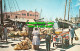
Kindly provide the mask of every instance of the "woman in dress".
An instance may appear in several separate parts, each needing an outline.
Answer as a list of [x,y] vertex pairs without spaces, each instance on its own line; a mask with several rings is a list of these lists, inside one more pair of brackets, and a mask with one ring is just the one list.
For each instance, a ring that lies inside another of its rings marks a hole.
[[38,50],[39,50],[40,41],[40,37],[39,28],[33,28],[33,33],[32,31],[33,39],[32,41],[33,49]]

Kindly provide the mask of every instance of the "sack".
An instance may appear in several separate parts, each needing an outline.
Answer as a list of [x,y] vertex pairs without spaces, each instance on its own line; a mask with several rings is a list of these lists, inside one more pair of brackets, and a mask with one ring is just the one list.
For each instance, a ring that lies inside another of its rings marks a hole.
[[79,40],[79,39],[76,35],[75,40]]

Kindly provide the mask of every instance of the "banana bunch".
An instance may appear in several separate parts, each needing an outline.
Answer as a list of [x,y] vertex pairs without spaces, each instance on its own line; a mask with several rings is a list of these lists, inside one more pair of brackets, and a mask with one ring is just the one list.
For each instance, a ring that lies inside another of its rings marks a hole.
[[28,33],[24,31],[19,34],[22,36],[27,36],[28,34]]
[[17,32],[13,31],[10,31],[12,32],[8,33],[8,37],[20,36],[20,33],[22,32],[18,31]]

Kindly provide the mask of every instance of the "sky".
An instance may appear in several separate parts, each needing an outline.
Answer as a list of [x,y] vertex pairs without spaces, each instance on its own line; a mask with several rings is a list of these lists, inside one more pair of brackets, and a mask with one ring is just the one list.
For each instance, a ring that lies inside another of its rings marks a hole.
[[[37,12],[41,13],[41,18],[44,18],[45,21],[55,20],[55,18],[60,18],[64,19],[65,5],[66,0],[5,0],[6,6],[6,12],[11,12],[9,11],[13,12],[21,10],[32,11],[36,12],[35,11],[35,8]],[[79,13],[80,0],[72,0],[70,6],[70,19],[72,17],[76,17],[76,14],[78,17]],[[67,0],[67,4],[66,13],[66,19],[68,19],[68,12],[69,4],[69,0]],[[42,13],[41,11],[42,9]],[[16,4],[16,2],[17,2],[17,3]],[[11,8],[11,9],[10,10],[10,8]]]

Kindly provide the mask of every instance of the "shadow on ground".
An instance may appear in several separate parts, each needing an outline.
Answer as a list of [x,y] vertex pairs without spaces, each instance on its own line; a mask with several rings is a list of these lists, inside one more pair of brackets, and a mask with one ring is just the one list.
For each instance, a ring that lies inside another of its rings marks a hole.
[[[69,45],[68,47],[64,46],[63,45],[63,49],[68,49],[76,45]],[[56,47],[61,48],[62,48],[62,45],[59,45]]]
[[14,42],[0,42],[0,44],[9,44]]
[[10,46],[0,46],[0,48],[8,48]]
[[63,49],[62,49],[59,51],[67,51]]
[[80,42],[79,44],[77,43],[73,44],[76,45],[80,45]]
[[47,46],[45,45],[39,45],[42,46]]
[[[46,39],[45,41],[40,41],[40,44],[46,43]],[[53,42],[52,39],[51,42]]]
[[46,51],[46,49],[39,49],[41,50],[37,50],[40,51]]
[[0,42],[0,48],[8,48],[9,46],[7,45],[14,42]]

